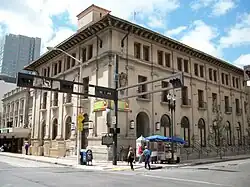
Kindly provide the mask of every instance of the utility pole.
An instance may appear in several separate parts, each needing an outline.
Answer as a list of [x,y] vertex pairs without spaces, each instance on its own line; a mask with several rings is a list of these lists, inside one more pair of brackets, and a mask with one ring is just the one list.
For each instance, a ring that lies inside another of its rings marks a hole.
[[117,136],[118,120],[118,90],[117,92],[118,86],[119,69],[119,57],[116,53],[115,58],[115,89],[116,89],[114,101],[115,109],[115,122],[114,126],[113,141],[113,165],[117,165]]
[[175,97],[174,94],[174,92],[171,96],[171,94],[168,94],[167,98],[169,103],[169,109],[171,113],[171,162],[175,163],[174,162],[174,139],[173,141],[174,133],[174,114],[176,105],[176,101],[174,97]]

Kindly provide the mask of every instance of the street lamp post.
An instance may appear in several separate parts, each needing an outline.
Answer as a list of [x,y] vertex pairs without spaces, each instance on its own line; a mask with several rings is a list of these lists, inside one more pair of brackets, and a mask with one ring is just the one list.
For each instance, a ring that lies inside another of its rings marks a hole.
[[[51,51],[54,50],[60,51],[66,55],[70,57],[76,61],[80,64],[79,73],[77,75],[77,79],[78,83],[80,82],[81,74],[82,62],[78,59],[71,55],[65,51],[59,48],[53,47],[47,47],[47,49]],[[80,160],[80,150],[81,144],[80,146],[81,138],[81,134],[78,128],[77,129],[77,136],[76,140],[77,146],[77,165],[79,164]],[[77,110],[76,114],[77,112],[76,119],[78,115],[78,107],[80,103],[79,104],[80,98],[79,100],[79,95],[77,95]],[[79,85],[78,86],[78,92],[80,92]],[[86,63],[85,65],[87,65]],[[76,120],[77,122],[77,119]]]
[[169,106],[169,110],[171,111],[171,162],[174,162],[174,143],[173,139],[174,135],[174,115],[176,104],[176,102],[175,95],[171,94],[168,94],[167,97],[168,102]]

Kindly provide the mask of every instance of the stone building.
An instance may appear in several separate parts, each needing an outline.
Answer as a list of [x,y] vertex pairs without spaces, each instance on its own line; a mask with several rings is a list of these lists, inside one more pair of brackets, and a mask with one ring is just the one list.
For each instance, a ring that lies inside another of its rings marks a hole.
[[25,139],[29,139],[30,135],[31,128],[32,108],[32,106],[33,100],[29,91],[29,89],[23,88],[15,88],[9,92],[5,93],[2,99],[2,103],[3,107],[1,124],[0,131],[0,141],[1,141],[0,145],[4,144],[2,143],[10,144],[12,148],[11,152],[21,152],[22,150],[22,146]]
[[[237,145],[242,143],[242,137],[246,134],[245,130],[247,125],[247,109],[248,99],[245,90],[243,70],[219,59],[152,31],[111,15],[109,11],[93,5],[78,15],[78,29],[77,33],[56,46],[80,60],[82,64],[57,50],[49,51],[24,69],[34,71],[40,75],[68,80],[75,80],[86,83],[108,87],[114,87],[114,54],[119,54],[119,73],[126,74],[119,81],[120,86],[129,85],[170,75],[176,72],[184,72],[185,87],[175,91],[176,99],[176,112],[174,116],[174,129],[175,135],[183,137],[187,142],[186,148],[192,144],[192,139],[196,139],[199,144],[206,147],[208,142],[208,134],[212,131],[215,118],[219,110],[227,127],[227,145],[232,145],[234,139]],[[112,103],[101,99],[86,97],[80,97],[78,101],[76,96],[68,94],[36,91],[34,95],[32,123],[32,136],[33,154],[52,156],[63,156],[75,153],[76,141],[76,134],[72,124],[76,124],[76,117],[79,112],[87,113],[92,122],[90,126],[94,128],[83,134],[82,145],[91,148],[98,157],[105,157],[108,151],[107,147],[101,145],[101,136],[106,133],[111,123],[110,116],[106,109],[111,107],[111,115],[113,114]],[[166,98],[168,91],[160,93],[140,96],[119,102],[119,126],[121,130],[119,137],[119,146],[135,145],[135,139],[141,135],[146,136],[159,133],[169,136],[170,114]],[[169,84],[163,81],[162,83],[143,85],[138,88],[129,89],[119,93],[120,97],[154,89],[158,89],[161,84],[165,87]],[[74,87],[75,91],[94,93],[92,89],[87,87],[82,88]],[[135,128],[130,127],[134,121]]]

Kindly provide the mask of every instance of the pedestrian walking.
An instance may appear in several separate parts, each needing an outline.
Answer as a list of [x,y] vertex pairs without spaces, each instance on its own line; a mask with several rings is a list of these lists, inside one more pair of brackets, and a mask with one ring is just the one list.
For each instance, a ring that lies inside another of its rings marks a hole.
[[[130,144],[127,149],[128,154],[131,147]],[[128,158],[127,161],[128,166],[130,164]]]
[[142,163],[143,157],[143,153],[142,146],[139,146],[138,150],[139,160],[139,161],[137,162]]
[[132,147],[130,147],[128,154],[128,161],[130,165],[132,171],[133,169],[134,171],[133,163],[135,159],[135,155]]
[[25,146],[26,155],[28,155],[29,143],[27,142],[26,141]]
[[147,165],[149,170],[151,169],[150,162],[151,152],[147,147],[146,145],[145,147],[145,151],[144,149],[143,154],[145,158],[145,169],[147,169]]

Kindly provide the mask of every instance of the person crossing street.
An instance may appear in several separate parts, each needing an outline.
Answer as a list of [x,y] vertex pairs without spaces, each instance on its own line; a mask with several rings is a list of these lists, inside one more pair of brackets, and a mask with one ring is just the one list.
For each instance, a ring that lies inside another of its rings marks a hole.
[[145,147],[145,151],[144,149],[143,154],[145,158],[145,167],[147,170],[147,165],[149,170],[151,169],[150,162],[151,152],[147,147],[146,145]]

